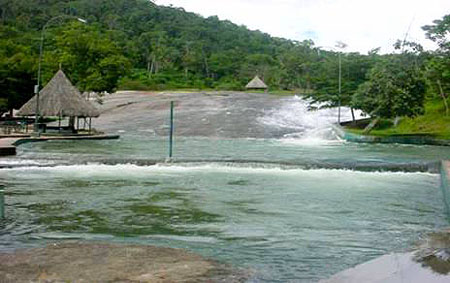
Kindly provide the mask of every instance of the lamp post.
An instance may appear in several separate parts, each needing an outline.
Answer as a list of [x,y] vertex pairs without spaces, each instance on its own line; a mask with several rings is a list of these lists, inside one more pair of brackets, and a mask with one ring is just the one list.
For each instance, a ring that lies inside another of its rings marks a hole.
[[45,31],[48,25],[52,22],[58,19],[66,18],[70,18],[78,20],[78,21],[83,23],[87,23],[87,21],[81,18],[76,17],[68,15],[61,15],[52,18],[46,22],[42,29],[41,34],[40,44],[39,55],[38,70],[37,83],[34,88],[34,92],[36,96],[35,120],[34,125],[34,131],[37,136],[39,136],[39,128],[38,126],[39,114],[40,108],[39,110],[40,94],[41,72],[41,66],[42,62],[43,50]]
[[[341,100],[342,80],[342,61],[341,59],[342,51],[338,51],[338,67],[339,71],[338,78],[338,124],[340,124],[341,118]],[[317,47],[317,53],[319,57],[320,55],[320,48],[325,48],[330,49],[334,52],[336,52],[336,48],[343,49],[347,48],[347,44],[340,41],[337,41],[335,47],[327,46],[321,46]]]
[[[342,51],[339,51],[339,80],[338,85],[339,83],[338,90],[338,123],[340,126],[341,118],[341,94],[342,76],[342,61],[341,59]],[[340,41],[338,41],[335,46],[340,49],[342,50],[343,49],[348,45]]]

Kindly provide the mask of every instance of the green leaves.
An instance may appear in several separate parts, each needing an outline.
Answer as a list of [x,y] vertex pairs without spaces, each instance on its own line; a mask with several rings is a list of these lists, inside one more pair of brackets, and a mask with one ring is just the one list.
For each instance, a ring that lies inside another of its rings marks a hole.
[[392,55],[377,63],[372,69],[368,76],[368,81],[361,84],[352,99],[352,105],[356,108],[360,109],[372,116],[384,118],[393,118],[399,116],[407,116],[411,117],[424,113],[424,106],[425,82],[421,75],[417,70],[414,61],[409,57],[405,55]]
[[2,102],[2,112],[13,109],[17,109],[33,95],[33,87],[36,82],[36,76],[37,70],[36,66],[37,58],[32,54],[30,46],[30,39],[26,36],[24,36],[15,29],[7,26],[0,25],[0,99]]
[[446,110],[446,115],[450,114],[449,113],[448,99],[450,90],[450,44],[449,40],[450,30],[450,15],[445,15],[442,20],[435,20],[434,25],[424,26],[423,28],[426,32],[428,38],[438,43],[439,49],[432,53],[430,58],[427,61],[425,74],[427,79],[428,79],[429,93],[432,98],[441,98]]
[[95,26],[89,26],[78,23],[70,23],[61,30],[55,30],[56,34],[54,38],[54,46],[50,52],[50,56],[46,56],[46,65],[48,68],[45,73],[49,76],[56,71],[60,64],[62,67],[81,91],[104,92],[114,92],[118,85],[118,80],[129,72],[131,66],[129,60],[124,57],[121,50],[105,34],[100,32]]
[[448,37],[450,33],[450,13],[449,15],[445,15],[442,19],[440,19],[433,21],[433,25],[427,25],[421,28],[426,32],[426,34],[427,38],[439,44],[440,48],[447,51],[450,51],[450,43]]

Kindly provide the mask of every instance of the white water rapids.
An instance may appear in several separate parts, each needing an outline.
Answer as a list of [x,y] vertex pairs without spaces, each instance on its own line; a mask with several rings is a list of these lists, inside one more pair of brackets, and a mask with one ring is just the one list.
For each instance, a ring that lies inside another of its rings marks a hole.
[[[305,145],[315,145],[339,141],[331,128],[331,124],[337,123],[338,117],[338,108],[326,108],[315,110],[309,110],[309,102],[297,95],[293,98],[284,100],[280,106],[269,111],[262,117],[258,121],[268,127],[288,130],[291,132],[283,135],[284,141],[292,143],[297,143]],[[341,122],[352,121],[351,110],[347,107],[341,107]],[[355,119],[361,118],[361,111],[355,111]]]

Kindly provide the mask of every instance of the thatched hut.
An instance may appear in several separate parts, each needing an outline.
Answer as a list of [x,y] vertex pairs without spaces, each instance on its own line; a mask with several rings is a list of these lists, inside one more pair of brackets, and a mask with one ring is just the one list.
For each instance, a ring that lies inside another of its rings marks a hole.
[[[39,98],[39,104],[38,115],[42,117],[56,116],[60,118],[69,117],[69,127],[71,130],[75,130],[74,123],[76,117],[78,126],[78,118],[84,118],[86,124],[86,118],[89,118],[89,130],[91,127],[91,117],[97,117],[101,114],[92,103],[83,98],[77,88],[73,86],[62,70],[59,70],[46,86],[40,91]],[[16,115],[20,116],[36,116],[36,110],[37,94],[24,104]]]
[[255,76],[246,86],[247,89],[262,89],[267,90],[268,88],[268,86],[257,76]]

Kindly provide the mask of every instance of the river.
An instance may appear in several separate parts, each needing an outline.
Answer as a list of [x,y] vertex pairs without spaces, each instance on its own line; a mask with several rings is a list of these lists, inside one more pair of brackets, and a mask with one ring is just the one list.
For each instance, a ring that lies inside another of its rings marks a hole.
[[[76,239],[135,243],[183,248],[252,271],[252,282],[316,281],[342,270],[391,252],[406,251],[425,234],[449,226],[435,163],[450,156],[450,147],[385,144],[353,144],[337,139],[330,126],[336,119],[336,109],[308,111],[307,103],[299,97],[280,97],[263,94],[219,93],[150,94],[133,92],[124,92],[105,98],[102,116],[94,121],[94,126],[109,133],[119,133],[122,139],[114,141],[56,141],[20,145],[17,157],[0,159],[0,179],[6,189],[6,220],[0,225],[0,250],[9,251],[24,247],[39,246],[59,239]],[[165,163],[168,149],[167,137],[170,99],[176,101],[174,158],[172,163]],[[344,109],[343,118],[349,119],[348,109]]]

